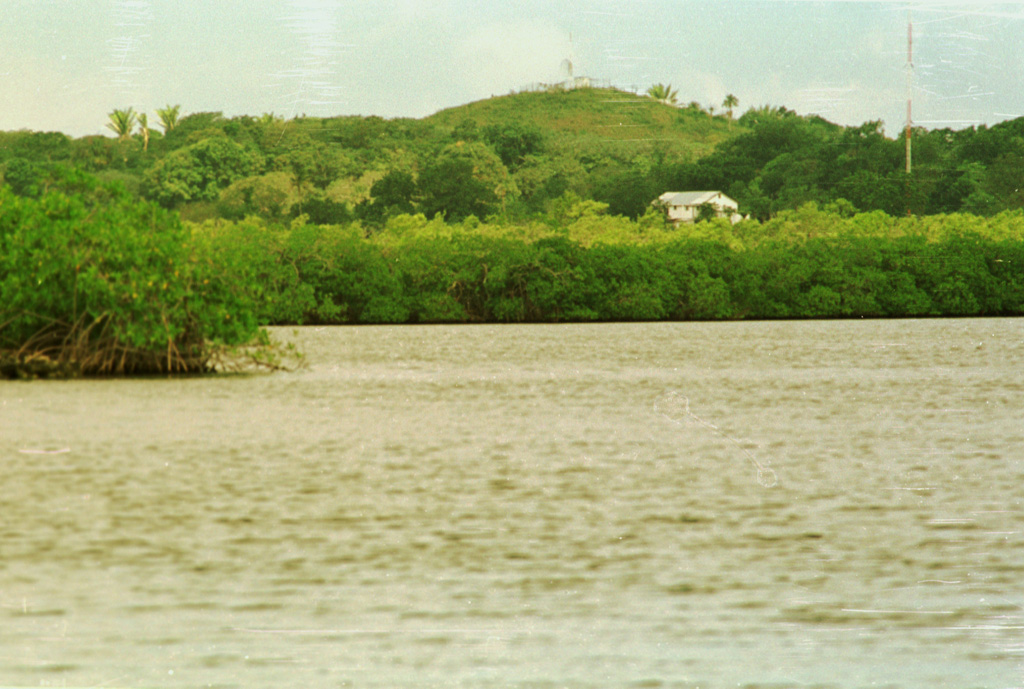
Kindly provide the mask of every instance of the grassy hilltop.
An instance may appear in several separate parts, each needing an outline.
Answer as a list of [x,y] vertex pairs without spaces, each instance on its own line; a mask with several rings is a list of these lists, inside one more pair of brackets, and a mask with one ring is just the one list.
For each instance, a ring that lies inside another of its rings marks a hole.
[[565,149],[574,145],[611,145],[625,156],[639,152],[657,152],[676,159],[695,159],[712,151],[716,145],[745,130],[720,117],[716,118],[698,107],[677,108],[651,98],[611,88],[583,88],[570,91],[551,91],[529,92],[487,99],[443,110],[424,119],[439,126],[453,128],[470,119],[482,128],[517,123],[535,127],[547,133],[553,143]]

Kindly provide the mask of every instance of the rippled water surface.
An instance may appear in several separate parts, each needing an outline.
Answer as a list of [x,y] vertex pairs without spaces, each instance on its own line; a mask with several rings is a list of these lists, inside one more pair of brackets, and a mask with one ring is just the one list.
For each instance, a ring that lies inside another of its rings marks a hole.
[[0,383],[0,685],[130,687],[816,687],[1024,687],[1024,320],[973,320],[323,328],[277,331],[300,342],[310,365],[295,373],[191,379]]

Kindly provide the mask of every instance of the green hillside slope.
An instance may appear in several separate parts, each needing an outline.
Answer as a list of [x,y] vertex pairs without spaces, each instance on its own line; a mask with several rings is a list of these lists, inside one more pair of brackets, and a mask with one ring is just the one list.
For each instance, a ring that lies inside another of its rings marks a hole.
[[647,97],[611,88],[580,88],[566,91],[526,92],[491,98],[443,110],[424,120],[441,128],[455,128],[470,120],[481,128],[512,123],[535,127],[551,136],[552,143],[560,147],[573,147],[582,144],[601,146],[619,157],[630,158],[629,151],[661,150],[670,158],[695,158],[708,153],[719,143],[745,131],[746,129],[722,116],[715,117],[696,106],[681,108],[668,105]]

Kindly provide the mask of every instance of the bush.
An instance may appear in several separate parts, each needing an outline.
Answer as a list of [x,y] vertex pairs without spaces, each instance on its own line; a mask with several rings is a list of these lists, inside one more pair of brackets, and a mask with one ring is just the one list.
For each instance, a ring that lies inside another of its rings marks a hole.
[[221,265],[193,239],[176,215],[154,204],[133,199],[120,186],[104,186],[84,176],[68,174],[62,187],[35,198],[17,197],[9,187],[0,188],[0,350],[4,350],[4,372],[10,375],[32,368],[27,362],[44,362],[42,369],[67,374],[120,374],[206,371],[224,347],[251,343],[259,334],[254,303],[229,266]]
[[196,231],[211,242],[209,252],[238,276],[236,283],[249,286],[262,323],[287,324],[434,322],[540,322],[611,320],[710,320],[752,318],[829,318],[952,315],[1018,315],[1024,312],[1024,281],[1018,267],[1024,263],[1019,214],[1003,214],[989,220],[960,215],[931,218],[928,222],[873,213],[846,218],[807,206],[764,224],[749,220],[734,226],[722,218],[667,231],[654,216],[637,222],[603,213],[604,205],[565,198],[558,227],[505,225],[493,218],[484,223],[471,216],[458,225],[420,215],[396,215],[368,238],[361,224],[317,226],[300,217],[287,226],[275,225],[253,216],[237,223],[210,221]]

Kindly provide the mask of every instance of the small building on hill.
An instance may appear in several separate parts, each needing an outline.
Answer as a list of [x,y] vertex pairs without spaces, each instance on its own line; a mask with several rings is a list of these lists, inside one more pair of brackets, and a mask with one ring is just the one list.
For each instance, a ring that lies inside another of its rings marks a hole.
[[684,191],[682,192],[665,192],[658,197],[653,204],[664,208],[670,220],[675,223],[694,223],[701,217],[701,208],[706,206],[713,209],[715,217],[727,218],[734,224],[745,218],[738,211],[738,202],[719,191]]

